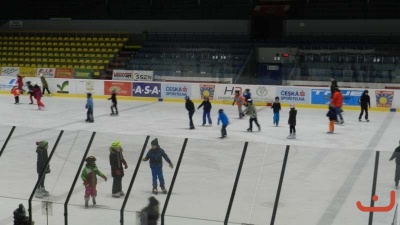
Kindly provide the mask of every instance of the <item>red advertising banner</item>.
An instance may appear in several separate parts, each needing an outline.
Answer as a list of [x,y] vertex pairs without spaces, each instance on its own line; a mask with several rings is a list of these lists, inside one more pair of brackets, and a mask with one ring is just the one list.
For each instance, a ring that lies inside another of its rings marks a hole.
[[124,96],[132,96],[132,82],[111,81],[104,81],[104,94],[107,95],[111,95],[113,90],[115,90],[117,94],[117,95]]
[[56,68],[55,78],[59,78],[72,79],[74,78],[74,73],[73,69],[69,68]]

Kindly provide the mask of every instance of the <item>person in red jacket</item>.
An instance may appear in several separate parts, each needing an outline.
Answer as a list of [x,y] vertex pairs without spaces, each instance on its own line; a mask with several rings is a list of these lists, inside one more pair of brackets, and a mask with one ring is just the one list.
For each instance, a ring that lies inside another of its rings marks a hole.
[[24,76],[21,76],[19,73],[17,76],[17,82],[18,88],[21,92],[22,95],[24,91],[23,88],[23,80]]
[[342,113],[343,100],[343,96],[339,88],[337,87],[336,86],[331,102],[331,106],[332,104],[334,108],[335,107],[336,112],[337,116],[337,123],[342,124],[344,123],[344,121],[343,117],[341,113]]
[[33,94],[37,102],[38,108],[38,110],[42,110],[43,106],[44,108],[45,106],[41,101],[41,99],[42,95],[40,87],[35,83],[34,82],[33,93]]
[[20,90],[17,85],[18,84],[15,84],[12,89],[11,92],[13,95],[15,99],[15,103],[13,104],[19,104],[19,100]]

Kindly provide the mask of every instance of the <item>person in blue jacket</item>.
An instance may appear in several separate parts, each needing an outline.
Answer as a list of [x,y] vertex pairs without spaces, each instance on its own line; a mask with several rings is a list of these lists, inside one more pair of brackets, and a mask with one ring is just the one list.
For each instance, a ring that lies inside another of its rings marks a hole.
[[245,89],[245,93],[244,91],[243,96],[245,99],[247,104],[247,100],[252,98],[251,97],[250,89]]
[[94,122],[93,113],[93,100],[92,95],[91,93],[87,93],[87,100],[86,105],[87,113],[87,117],[86,122],[94,123],[92,122]]
[[227,137],[227,133],[226,128],[229,124],[229,120],[227,116],[224,112],[223,109],[219,109],[218,113],[219,113],[218,121],[217,125],[219,125],[221,120],[222,124],[221,133],[221,137],[220,138],[222,139]]
[[211,102],[210,102],[208,97],[204,97],[204,99],[202,103],[198,106],[198,111],[202,106],[203,108],[203,121],[202,126],[205,126],[206,122],[206,117],[207,117],[209,125],[212,125],[212,121],[210,116],[210,112],[212,108]]
[[159,145],[158,143],[158,139],[156,137],[151,143],[151,148],[143,159],[143,161],[147,161],[150,160],[150,166],[152,173],[153,194],[158,194],[157,185],[157,177],[158,177],[160,184],[161,189],[164,194],[168,193],[165,187],[165,184],[162,167],[163,164],[162,159],[163,158],[168,162],[170,167],[173,168],[173,165],[167,154],[165,152]]

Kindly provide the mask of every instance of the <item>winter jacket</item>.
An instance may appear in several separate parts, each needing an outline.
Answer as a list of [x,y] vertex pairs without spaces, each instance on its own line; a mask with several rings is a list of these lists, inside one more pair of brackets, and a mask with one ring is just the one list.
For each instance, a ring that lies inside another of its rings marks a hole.
[[[38,143],[36,151],[37,155],[37,173],[40,174],[41,174],[46,167],[46,165],[48,161],[48,152],[47,150],[48,146],[48,142],[46,141],[42,141]],[[50,172],[49,166],[46,170],[46,173]]]
[[87,163],[86,165],[82,171],[81,176],[82,179],[85,185],[89,185],[91,187],[95,187],[97,184],[97,175],[104,178],[106,176],[97,168],[96,164],[94,164],[91,166],[90,167]]
[[334,107],[339,108],[343,106],[343,96],[340,91],[338,91],[338,90],[333,93],[332,101],[331,101]]
[[110,152],[109,159],[111,167],[112,175],[112,177],[123,177],[124,175],[124,170],[123,165],[125,165],[127,164],[124,158],[122,153],[123,149],[120,147],[110,147]]
[[34,95],[33,93],[34,89],[34,88],[32,84],[29,84],[28,87],[28,91],[33,97]]
[[360,106],[366,108],[366,107],[370,107],[370,96],[365,94],[366,93],[363,93],[359,100]]
[[116,93],[112,93],[111,97],[107,100],[111,100],[113,102],[111,103],[117,104],[117,102]]
[[272,108],[274,113],[279,113],[280,109],[281,111],[281,106],[280,102],[274,102],[271,107]]
[[218,120],[217,124],[218,122],[218,126],[221,120],[222,124],[222,125],[227,126],[229,124],[229,120],[226,114],[224,113],[219,113]]
[[14,87],[11,91],[11,92],[15,98],[16,97],[19,96],[21,92],[20,91],[18,87]]
[[43,88],[48,87],[48,84],[44,76],[42,76],[40,77],[42,85]]
[[203,110],[207,112],[210,111],[211,111],[212,106],[210,101],[209,100],[207,101],[203,101],[198,107],[199,110],[202,106],[204,106],[203,109]]
[[296,126],[296,122],[297,110],[295,108],[291,108],[289,112],[289,115],[288,124],[292,126]]
[[148,206],[146,208],[142,209],[141,214],[141,225],[157,225],[157,221],[159,218],[159,212],[152,207]]
[[247,113],[250,117],[251,118],[257,118],[257,112],[255,107],[254,104],[248,104],[247,106],[247,110],[246,108],[245,113]]
[[150,166],[151,168],[156,167],[162,167],[163,163],[162,158],[163,158],[170,164],[172,163],[165,151],[159,147],[155,148],[157,149],[150,149],[144,159],[144,161],[146,161],[150,160]]
[[390,159],[391,160],[396,159],[396,164],[399,165],[400,165],[400,146],[398,147],[397,147],[393,153],[393,154]]
[[38,85],[34,85],[33,90],[33,95],[36,99],[40,99],[42,96],[41,90],[39,86]]
[[189,99],[187,99],[185,104],[185,108],[190,112],[194,112],[195,111],[195,107],[193,102]]
[[234,97],[234,101],[233,104],[235,104],[235,103],[240,106],[244,105],[246,101],[243,97],[239,95],[235,95]]
[[328,117],[331,122],[332,120],[335,121],[337,120],[337,115],[336,111],[334,107],[330,107],[328,112],[326,116]]
[[23,80],[22,76],[18,75],[17,78],[17,84],[19,88],[22,88],[23,84]]
[[251,99],[251,93],[249,92],[244,92],[243,95],[244,98],[247,103],[248,98],[249,99]]
[[91,98],[87,98],[86,108],[89,109],[93,109],[93,99]]

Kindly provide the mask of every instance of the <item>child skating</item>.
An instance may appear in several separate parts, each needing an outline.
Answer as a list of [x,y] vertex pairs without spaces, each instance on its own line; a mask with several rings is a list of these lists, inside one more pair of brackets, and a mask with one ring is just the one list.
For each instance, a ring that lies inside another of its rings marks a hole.
[[11,90],[12,95],[13,94],[15,101],[14,105],[15,104],[19,104],[19,99],[20,93],[21,95],[20,89],[19,89],[17,84],[15,84]]
[[257,117],[257,112],[255,106],[254,107],[253,103],[252,99],[248,99],[247,102],[247,108],[244,112],[250,116],[249,121],[249,129],[248,127],[247,131],[252,132],[253,122],[254,121],[258,128],[258,131],[261,131],[261,128],[258,122]]
[[86,105],[87,113],[87,117],[86,122],[94,123],[92,122],[94,122],[93,113],[93,105],[94,107],[93,102],[92,95],[91,93],[87,93],[87,100]]
[[291,104],[290,107],[288,123],[290,127],[290,133],[288,137],[286,138],[291,139],[296,139],[296,127],[295,129],[296,123],[297,111],[294,104]]
[[97,187],[97,175],[101,177],[106,181],[107,181],[107,177],[98,169],[95,163],[96,159],[94,156],[90,156],[85,159],[86,163],[85,167],[82,171],[81,177],[83,181],[83,183],[85,187],[85,193],[84,197],[85,201],[85,208],[88,208],[88,204],[91,196],[92,198],[93,205],[96,205]]
[[336,120],[337,122],[337,117],[336,108],[332,105],[330,105],[329,108],[329,110],[326,116],[329,118],[329,131],[327,133],[331,134],[334,133],[334,125]]
[[247,99],[251,99],[251,94],[250,89],[245,89],[245,93],[244,91],[243,96],[246,102],[249,100]]
[[242,109],[243,105],[247,104],[246,103],[244,98],[240,95],[240,91],[236,89],[234,97],[233,96],[234,100],[234,102],[233,100],[232,106],[236,103],[238,108],[239,118],[241,119],[245,116]]
[[36,83],[33,87],[33,94],[37,102],[38,108],[38,110],[42,110],[43,106],[44,108],[45,106],[42,102],[41,100],[42,96],[41,90],[39,86]]
[[[118,116],[117,100],[116,95],[116,91],[114,90],[113,89],[111,97],[107,99],[112,101],[112,104],[110,108],[111,108],[111,114],[109,115],[114,116]],[[114,114],[114,110],[115,108],[115,112]]]
[[167,154],[165,152],[159,145],[158,143],[158,139],[156,137],[151,143],[151,148],[148,152],[146,156],[141,160],[146,161],[150,160],[149,164],[152,172],[152,176],[153,194],[158,194],[157,183],[157,177],[159,180],[161,189],[164,194],[168,193],[165,187],[165,182],[163,174],[162,165],[163,167],[163,158],[168,162],[171,169],[173,168],[173,165]]
[[26,85],[28,88],[28,92],[30,95],[30,101],[32,101],[28,104],[33,104],[34,93],[33,90],[33,83],[32,85],[31,81],[27,81],[26,84]]
[[120,142],[118,141],[114,141],[111,145],[109,158],[113,180],[112,191],[112,197],[118,198],[122,196],[124,196],[124,192],[122,190],[122,179],[124,175],[124,168],[127,169],[128,165],[125,160],[123,154],[123,150]]
[[279,124],[280,115],[281,105],[279,101],[279,97],[277,97],[279,96],[275,97],[275,100],[271,107],[273,110],[273,123],[277,128]]
[[227,137],[227,133],[226,129],[229,124],[229,120],[227,116],[224,112],[223,109],[219,109],[218,113],[219,113],[217,125],[219,125],[221,121],[222,122],[221,135],[220,139],[226,138]]
[[202,106],[203,108],[203,121],[202,126],[205,126],[206,122],[206,118],[208,119],[208,123],[211,127],[212,123],[212,122],[210,114],[212,107],[211,102],[210,102],[208,97],[204,97],[204,99],[202,103],[198,106],[198,111]]
[[389,160],[389,161],[393,161],[391,160],[395,159],[396,166],[395,173],[395,179],[394,177],[395,185],[396,189],[398,189],[399,182],[400,178],[400,145],[397,148],[396,146],[396,148],[391,157]]

